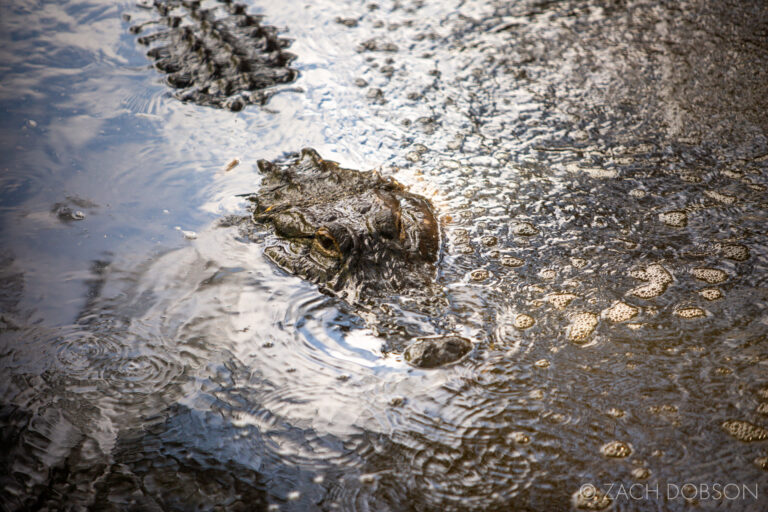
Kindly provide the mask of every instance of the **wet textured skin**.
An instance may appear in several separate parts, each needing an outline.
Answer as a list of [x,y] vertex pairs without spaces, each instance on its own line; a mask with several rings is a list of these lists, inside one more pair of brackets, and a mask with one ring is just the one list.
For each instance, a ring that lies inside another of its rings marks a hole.
[[376,171],[362,172],[341,168],[334,162],[323,160],[313,149],[304,149],[296,159],[284,165],[262,160],[258,162],[263,179],[260,191],[249,198],[254,202],[253,218],[258,223],[271,226],[277,236],[274,243],[265,249],[266,256],[281,268],[330,290],[349,301],[358,301],[416,290],[430,289],[434,282],[440,243],[439,227],[429,202],[424,198],[409,192],[395,180],[382,178]]
[[131,27],[133,33],[143,32],[147,26],[162,27],[138,38],[139,43],[150,47],[147,56],[153,60],[156,68],[167,75],[166,83],[177,90],[175,96],[182,100],[237,111],[249,104],[264,103],[269,96],[264,90],[279,84],[294,81],[298,73],[288,65],[296,56],[285,51],[291,40],[278,37],[276,27],[261,24],[261,17],[247,13],[244,5],[227,1],[208,3],[197,0],[154,0],[153,7],[159,16],[158,20]]

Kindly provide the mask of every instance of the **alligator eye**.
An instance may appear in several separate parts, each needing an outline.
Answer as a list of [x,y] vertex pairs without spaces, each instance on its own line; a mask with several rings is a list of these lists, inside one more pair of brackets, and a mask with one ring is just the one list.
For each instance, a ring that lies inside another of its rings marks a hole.
[[336,259],[341,258],[341,252],[338,244],[336,240],[326,228],[320,228],[315,234],[313,246],[320,253],[327,257]]

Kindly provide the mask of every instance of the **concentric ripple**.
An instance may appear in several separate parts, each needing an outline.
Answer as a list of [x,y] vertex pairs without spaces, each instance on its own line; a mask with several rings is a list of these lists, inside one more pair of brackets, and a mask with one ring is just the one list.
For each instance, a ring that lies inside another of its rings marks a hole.
[[142,403],[152,396],[169,400],[176,394],[171,388],[180,384],[183,372],[182,364],[164,344],[160,338],[153,340],[141,334],[142,330],[136,326],[132,327],[133,332],[119,332],[110,325],[103,330],[89,326],[73,325],[54,330],[51,348],[55,362],[46,372],[49,379],[84,397],[94,400],[107,400],[116,407],[127,407]]
[[57,368],[62,374],[79,381],[103,381],[105,373],[116,359],[122,359],[125,348],[121,340],[111,333],[96,333],[83,329],[77,325],[60,329],[52,344],[56,357]]

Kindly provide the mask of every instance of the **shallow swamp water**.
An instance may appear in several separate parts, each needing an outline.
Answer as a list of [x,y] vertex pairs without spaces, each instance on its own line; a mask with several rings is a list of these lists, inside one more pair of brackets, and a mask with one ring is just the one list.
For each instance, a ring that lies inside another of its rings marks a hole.
[[[275,87],[270,100],[235,112],[179,100],[129,28],[153,18],[149,2],[8,0],[0,4],[0,498],[2,510],[767,510],[768,506],[768,5],[761,0],[585,1],[246,1],[246,8],[290,38],[297,80]],[[352,169],[378,169],[431,201],[441,222],[442,245],[436,278],[446,297],[445,308],[432,315],[393,298],[388,323],[411,337],[450,332],[472,340],[471,354],[455,364],[429,371],[410,366],[370,315],[273,266],[264,256],[263,235],[245,237],[231,219],[248,215],[243,195],[259,189],[258,158],[275,159],[305,147]]]

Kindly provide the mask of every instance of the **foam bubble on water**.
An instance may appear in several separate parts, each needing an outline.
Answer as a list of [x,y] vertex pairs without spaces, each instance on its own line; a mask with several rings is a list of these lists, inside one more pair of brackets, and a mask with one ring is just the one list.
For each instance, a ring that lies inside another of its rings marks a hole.
[[598,324],[598,317],[594,313],[588,312],[584,312],[573,316],[569,328],[569,337],[570,341],[581,344],[586,342]]
[[649,413],[657,416],[669,418],[674,418],[678,416],[679,412],[679,408],[672,404],[662,404],[660,405],[655,405],[648,408]]
[[514,225],[512,229],[513,234],[520,236],[535,236],[539,232],[537,228],[532,224],[527,222],[521,222]]
[[617,323],[626,321],[636,316],[639,310],[635,307],[623,302],[618,301],[609,308],[605,309],[602,313],[602,316],[612,322]]
[[700,176],[690,173],[681,173],[680,175],[680,179],[685,182],[690,183],[701,183],[702,180]]
[[582,268],[587,265],[587,260],[583,258],[577,257],[575,257],[570,260],[572,265],[576,268]]
[[673,275],[660,264],[651,264],[645,268],[632,271],[630,275],[635,278],[647,282],[647,284],[632,289],[629,293],[641,298],[646,299],[656,297],[665,292],[667,288],[673,281]]
[[686,212],[682,211],[668,211],[660,214],[661,221],[668,225],[672,227],[686,227],[688,220]]
[[422,159],[420,158],[422,157],[421,153],[415,151],[411,151],[406,154],[406,159],[410,161],[411,162],[417,162]]
[[530,443],[530,437],[523,432],[512,432],[508,437],[513,443],[525,445]]
[[510,160],[511,156],[508,152],[504,151],[498,151],[493,154],[494,158],[500,161],[506,161]]
[[704,317],[706,316],[706,312],[700,308],[696,307],[684,307],[675,310],[674,315],[684,319],[692,319]]
[[572,503],[575,508],[581,510],[604,510],[611,506],[613,500],[601,490],[590,484],[586,484],[579,489],[572,497]]
[[551,280],[555,278],[557,274],[555,270],[551,269],[545,269],[540,271],[538,275],[543,279],[547,280]]
[[553,305],[556,309],[561,310],[565,309],[573,300],[579,298],[577,295],[570,293],[557,293],[546,296],[546,301]]
[[762,441],[768,439],[768,430],[760,426],[755,425],[749,422],[740,420],[728,420],[723,423],[722,427],[728,434],[737,439],[744,442]]
[[534,318],[526,314],[520,314],[515,317],[514,323],[514,327],[520,330],[528,329],[533,326],[535,322]]
[[706,282],[710,284],[716,284],[721,283],[728,279],[728,275],[723,271],[718,269],[698,267],[693,269],[692,269],[691,273],[695,278]]
[[579,167],[577,163],[572,163],[565,166],[568,172],[577,173],[582,173],[587,175],[593,178],[600,179],[608,179],[617,177],[618,173],[615,169],[593,168],[587,168]]
[[601,447],[601,452],[605,457],[614,458],[625,458],[629,456],[632,452],[631,446],[629,444],[619,441],[611,441]]
[[519,267],[523,265],[524,264],[524,260],[514,257],[510,256],[506,256],[502,258],[501,263],[502,265],[510,267]]
[[447,168],[448,169],[458,169],[461,165],[458,161],[454,160],[443,160],[441,163],[443,167]]
[[718,247],[723,257],[736,261],[746,261],[750,256],[749,248],[741,244],[725,244]]
[[709,301],[713,301],[718,299],[723,296],[721,290],[715,287],[705,288],[699,291],[699,295]]
[[731,195],[725,194],[720,192],[707,190],[708,191],[703,191],[705,195],[719,202],[728,205],[733,205],[736,201],[736,197]]

